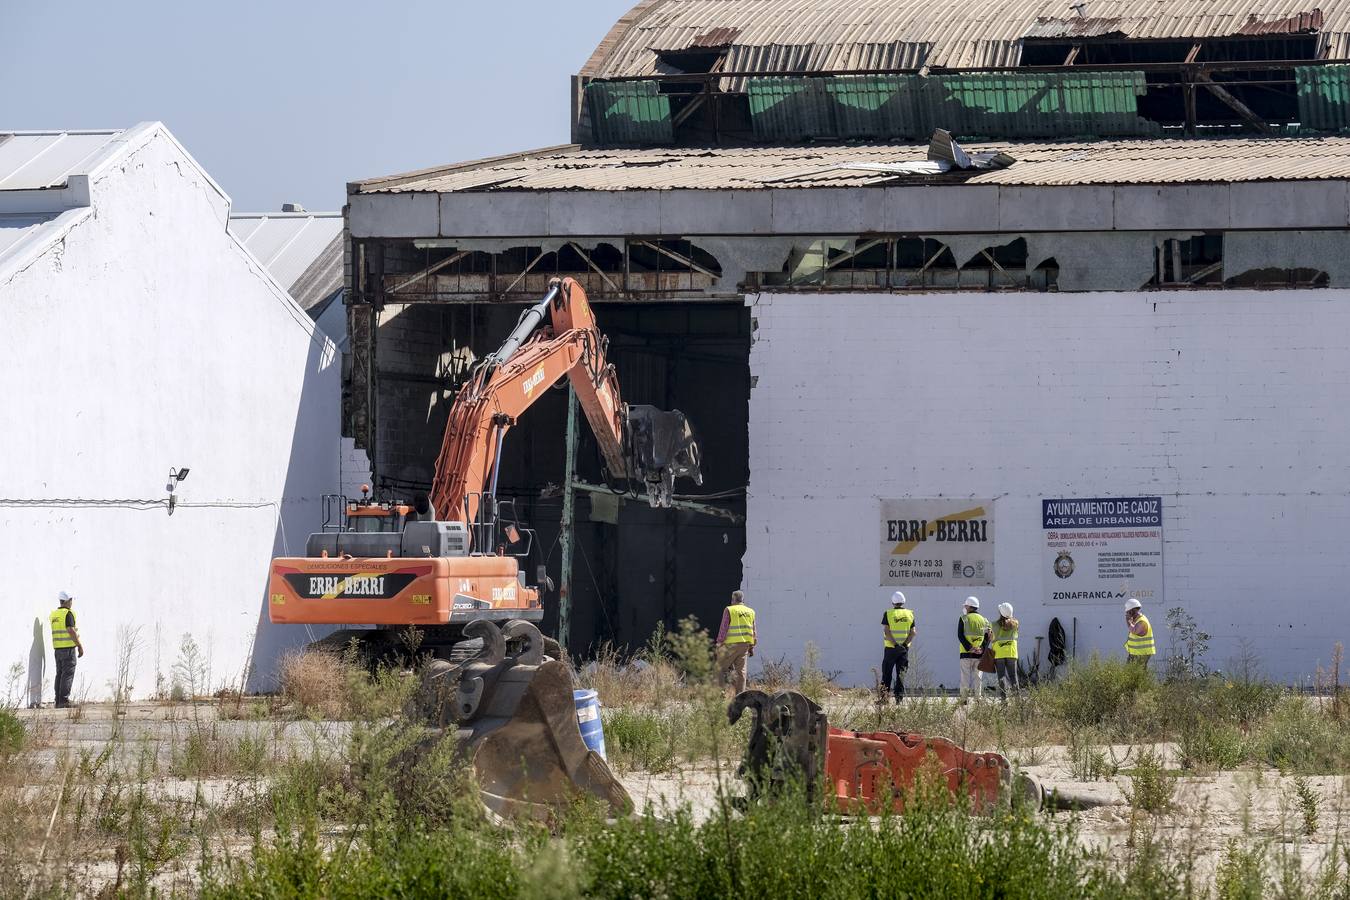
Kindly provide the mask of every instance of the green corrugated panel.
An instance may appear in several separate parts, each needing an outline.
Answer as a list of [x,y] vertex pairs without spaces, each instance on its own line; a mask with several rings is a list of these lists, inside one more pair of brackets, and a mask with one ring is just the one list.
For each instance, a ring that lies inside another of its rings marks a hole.
[[789,141],[835,137],[835,131],[830,99],[825,90],[825,79],[792,77],[751,78],[746,85],[752,124],[756,138],[766,141]]
[[660,93],[658,84],[651,81],[613,82],[594,82],[586,86],[586,98],[589,108],[594,136],[597,143],[605,146],[624,145],[657,145],[670,144],[674,141],[669,98]]
[[833,109],[840,137],[861,138],[924,137],[925,121],[923,94],[925,87],[921,79],[914,76],[844,76],[826,79],[826,92],[834,100]]
[[936,124],[964,137],[1009,137],[1126,136],[1158,134],[1159,126],[1138,116],[1137,99],[1147,91],[1143,72],[1086,72],[1082,73],[1010,73],[939,76],[929,79],[939,87],[930,94],[930,110]]
[[1016,73],[948,75],[923,78],[916,75],[751,79],[747,88],[755,134],[763,140],[788,140],[808,138],[925,138],[938,126],[960,137],[1047,137],[1077,135],[1118,136],[1159,134],[1159,126],[1138,116],[1137,99],[1148,90],[1142,72],[1087,72],[1055,74]]
[[1341,131],[1350,129],[1350,66],[1333,65],[1316,67],[1297,67],[1295,73],[1300,122],[1303,126],[1321,131]]

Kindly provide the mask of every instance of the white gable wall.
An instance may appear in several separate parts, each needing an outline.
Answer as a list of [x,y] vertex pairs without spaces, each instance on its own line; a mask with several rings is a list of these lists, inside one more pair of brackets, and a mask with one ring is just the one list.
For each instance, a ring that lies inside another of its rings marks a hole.
[[[763,295],[748,299],[757,328],[751,353],[750,478],[744,588],[760,615],[761,659],[800,658],[807,640],[820,645],[822,668],[840,670],[845,683],[870,684],[881,657],[880,617],[894,588],[879,586],[880,498],[995,498],[995,587],[905,589],[918,620],[917,652],[931,681],[953,687],[957,680],[955,624],[962,598],[975,592],[987,609],[1010,600],[1023,624],[1021,650],[1026,657],[1055,615],[1069,628],[1078,616],[1078,654],[1123,653],[1123,612],[1119,604],[1040,606],[1044,563],[1040,511],[1041,498],[1162,495],[1164,510],[1164,607],[1181,606],[1212,636],[1209,664],[1224,669],[1248,638],[1268,675],[1301,681],[1329,662],[1335,641],[1350,642],[1350,558],[1345,549],[1350,519],[1350,294],[1330,291],[1104,294]],[[1168,651],[1164,609],[1149,610],[1164,656]]]
[[[39,259],[0,285],[7,341],[0,415],[8,426],[0,448],[2,557],[9,581],[0,598],[0,664],[28,663],[35,644],[30,623],[45,622],[59,590],[71,591],[87,653],[79,665],[75,691],[96,700],[108,697],[123,655],[137,697],[169,686],[185,635],[200,646],[208,687],[239,683],[256,654],[253,687],[265,686],[283,648],[308,639],[303,630],[268,626],[264,606],[268,560],[275,551],[300,552],[319,519],[319,498],[338,484],[339,364],[333,345],[226,230],[228,201],[162,128],[98,176],[91,186],[93,213]],[[191,467],[175,512],[112,501],[163,500],[170,467]],[[53,666],[46,652],[45,697],[50,700]]]

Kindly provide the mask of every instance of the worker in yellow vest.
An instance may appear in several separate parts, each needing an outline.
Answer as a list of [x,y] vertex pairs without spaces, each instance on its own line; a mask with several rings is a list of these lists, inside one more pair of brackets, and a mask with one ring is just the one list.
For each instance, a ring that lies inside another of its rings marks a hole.
[[1154,634],[1149,620],[1142,612],[1140,600],[1130,597],[1125,603],[1125,616],[1127,627],[1127,639],[1125,645],[1128,661],[1147,667],[1150,659],[1156,652]]
[[989,622],[978,612],[980,603],[977,597],[971,596],[966,599],[962,616],[958,619],[957,630],[960,653],[960,684],[959,695],[963,703],[968,693],[972,694],[978,699],[983,696],[982,675],[978,667],[985,646],[990,636]]
[[76,666],[76,657],[82,657],[84,652],[71,607],[74,598],[64,591],[58,594],[59,606],[49,617],[56,668],[55,687],[55,707],[60,708],[68,707]]
[[1013,617],[1014,610],[1012,604],[1006,602],[1000,604],[998,608],[1000,616],[992,627],[992,647],[994,655],[995,671],[1001,699],[1005,700],[1010,690],[1015,692],[1019,689],[1018,672],[1018,641],[1019,621]]
[[884,611],[882,620],[884,648],[882,666],[882,681],[884,689],[893,691],[894,703],[899,704],[904,696],[904,674],[908,667],[909,648],[915,635],[914,613],[906,608],[905,594],[897,590],[892,594],[892,607]]
[[741,693],[746,687],[748,657],[753,656],[757,638],[755,623],[756,617],[755,611],[744,603],[744,593],[738,589],[731,594],[732,603],[724,611],[717,640],[718,680],[723,684],[729,675],[734,693]]

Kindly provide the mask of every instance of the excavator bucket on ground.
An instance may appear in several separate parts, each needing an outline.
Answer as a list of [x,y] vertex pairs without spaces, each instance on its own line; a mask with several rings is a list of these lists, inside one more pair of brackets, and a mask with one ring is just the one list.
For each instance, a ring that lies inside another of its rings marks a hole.
[[1014,778],[1009,761],[1000,754],[970,752],[948,739],[901,732],[854,732],[831,727],[822,708],[799,693],[787,691],[772,695],[752,689],[736,695],[728,709],[729,722],[735,723],[748,708],[755,716],[749,746],[739,773],[749,781],[751,799],[781,793],[790,783],[804,784],[812,800],[814,786],[824,783],[838,812],[849,814],[878,814],[888,807],[901,813],[922,769],[939,773],[953,797],[966,796],[975,811],[984,811],[1010,799],[1014,791],[1039,804],[1041,788],[1027,777]]
[[437,728],[455,728],[463,751],[475,769],[483,803],[502,816],[544,818],[587,794],[604,802],[615,816],[632,812],[632,800],[600,755],[584,744],[576,717],[571,673],[567,664],[545,655],[545,639],[532,623],[512,619],[500,628],[491,621],[477,620],[465,627],[465,638],[481,643],[475,656],[460,664],[437,659],[428,665],[417,702],[421,713]]

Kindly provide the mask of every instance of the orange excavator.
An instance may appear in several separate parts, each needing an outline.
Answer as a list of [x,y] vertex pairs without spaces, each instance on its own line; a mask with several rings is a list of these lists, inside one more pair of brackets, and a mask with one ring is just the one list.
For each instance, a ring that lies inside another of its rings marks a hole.
[[269,587],[269,615],[274,624],[362,624],[368,627],[339,630],[318,643],[337,649],[355,641],[371,659],[390,658],[414,650],[426,662],[417,711],[439,727],[456,726],[477,765],[486,803],[504,813],[560,802],[578,791],[599,796],[619,811],[628,799],[599,756],[582,744],[571,696],[571,676],[557,645],[537,630],[544,612],[538,587],[529,585],[519,563],[530,556],[535,534],[520,521],[512,501],[498,498],[503,443],[511,427],[552,386],[567,376],[595,435],[610,479],[640,485],[652,506],[669,506],[676,477],[701,482],[699,448],[683,413],[624,403],[613,366],[606,359],[607,346],[582,287],[570,278],[553,280],[544,299],[526,310],[500,349],[479,363],[451,407],[430,494],[409,502],[341,501],[344,522],[309,536],[305,557],[273,559]]
[[310,535],[305,557],[274,559],[271,570],[269,608],[271,622],[287,624],[365,624],[377,627],[341,631],[324,641],[339,647],[355,639],[372,653],[395,648],[409,625],[421,632],[420,650],[453,660],[465,626],[472,621],[542,620],[543,611],[538,588],[527,584],[520,564],[533,550],[533,532],[521,523],[512,501],[497,499],[503,443],[511,427],[553,385],[567,376],[594,432],[610,476],[642,485],[652,506],[669,506],[675,478],[687,477],[701,484],[699,449],[683,413],[624,403],[613,366],[606,361],[607,346],[582,287],[570,278],[552,281],[546,297],[526,311],[499,350],[480,362],[451,407],[429,497],[412,502],[344,501],[346,524]]

